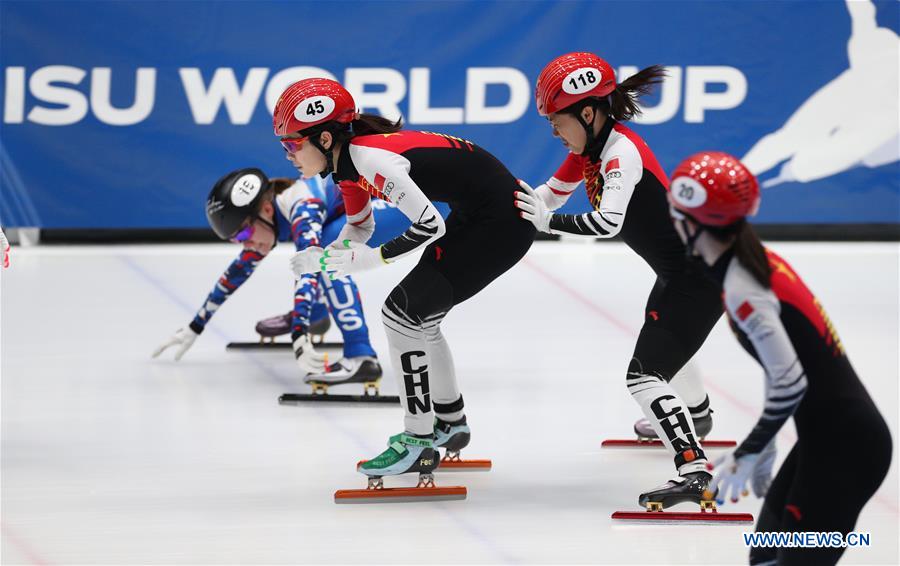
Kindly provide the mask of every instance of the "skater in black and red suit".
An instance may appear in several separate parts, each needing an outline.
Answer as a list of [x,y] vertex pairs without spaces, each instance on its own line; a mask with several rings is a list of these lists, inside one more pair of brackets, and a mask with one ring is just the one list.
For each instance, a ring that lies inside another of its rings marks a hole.
[[[626,376],[627,388],[647,418],[634,425],[639,436],[659,437],[672,454],[679,477],[638,496],[642,506],[655,501],[665,507],[688,501],[699,503],[711,477],[706,468],[707,461],[699,441],[709,433],[712,425],[708,398],[697,373],[687,364],[703,343],[723,311],[717,287],[687,263],[685,249],[669,218],[666,194],[667,178],[647,143],[622,123],[640,112],[636,99],[663,79],[664,68],[652,65],[618,84],[611,65],[593,53],[571,53],[559,57],[546,66],[536,82],[537,111],[551,123],[555,135],[571,153],[552,178],[534,190],[522,182],[524,192],[516,193],[521,214],[543,232],[598,238],[620,236],[655,272],[656,280],[646,304],[644,320]],[[593,211],[585,214],[560,214],[551,212],[564,204],[583,180]],[[598,268],[598,285],[614,284],[614,277]]]
[[[821,304],[786,261],[762,245],[745,218],[754,215],[760,200],[757,180],[735,157],[719,152],[701,152],[685,160],[674,170],[670,195],[674,223],[690,251],[699,255],[712,278],[723,286],[725,307],[732,327],[741,345],[764,367],[766,383],[765,410],[747,437],[730,456],[717,463],[711,488],[720,503],[745,496],[755,469],[785,422],[793,416],[799,437],[768,489],[756,528],[757,532],[851,532],[862,509],[881,484],[891,463],[892,443],[888,427],[850,363],[840,338]],[[835,564],[844,548],[757,548],[751,549],[750,564]]]
[[[382,312],[405,415],[405,431],[390,438],[388,450],[357,468],[369,477],[416,472],[427,473],[436,468],[435,447],[458,452],[471,437],[449,347],[440,329],[441,321],[453,307],[470,298],[518,262],[530,248],[536,233],[532,225],[522,222],[513,203],[518,182],[499,160],[470,141],[443,134],[402,130],[401,125],[377,116],[358,113],[352,96],[336,81],[325,79],[307,79],[291,85],[279,98],[274,111],[274,128],[290,158],[307,176],[331,174],[341,188],[348,221],[334,244],[326,249],[321,258],[322,270],[336,277],[381,266],[415,253],[422,253],[418,263],[387,297]],[[397,206],[412,222],[406,231],[377,248],[365,245],[375,228],[370,199],[373,195]],[[451,211],[445,222],[432,202],[448,202]]]

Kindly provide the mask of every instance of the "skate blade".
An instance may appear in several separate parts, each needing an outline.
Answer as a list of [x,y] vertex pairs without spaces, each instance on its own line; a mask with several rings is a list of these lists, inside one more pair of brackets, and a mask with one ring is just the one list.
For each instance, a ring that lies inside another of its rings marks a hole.
[[[492,467],[492,461],[488,459],[478,459],[476,460],[441,460],[435,471],[446,472],[481,471],[490,471]],[[357,469],[368,461],[367,460],[360,460],[357,464]]]
[[[601,442],[601,448],[663,448],[665,447],[661,440],[657,439],[608,439]],[[731,448],[737,445],[736,441],[730,440],[701,440],[699,443],[702,448]]]
[[[267,342],[231,342],[226,345],[226,350],[259,350],[266,351],[285,350],[289,350],[293,347],[290,342],[265,341]],[[339,342],[323,342],[315,344],[316,349],[335,348],[343,348],[343,343]]]
[[657,511],[615,511],[611,516],[612,520],[632,521],[648,523],[689,523],[712,524],[733,524],[754,523],[753,514],[747,513],[723,513],[712,510],[711,511],[689,512]]
[[462,472],[471,471],[475,472],[479,471],[486,472],[492,470],[492,461],[489,459],[461,459],[457,460],[441,459],[436,471],[445,472]]
[[336,504],[366,503],[396,503],[457,500],[465,500],[467,496],[467,488],[463,486],[450,486],[448,487],[423,487],[401,488],[359,489],[339,490],[334,493],[334,500]]
[[299,394],[285,393],[279,397],[278,403],[282,405],[299,405],[308,402],[323,402],[360,404],[358,403],[377,404],[396,405],[400,404],[400,400],[398,396],[377,395],[358,395],[336,394],[323,393]]

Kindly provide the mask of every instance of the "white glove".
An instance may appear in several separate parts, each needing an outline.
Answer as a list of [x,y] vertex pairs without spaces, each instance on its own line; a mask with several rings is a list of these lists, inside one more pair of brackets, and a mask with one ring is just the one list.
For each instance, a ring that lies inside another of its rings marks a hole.
[[192,346],[198,335],[190,327],[185,327],[177,330],[173,336],[171,337],[153,352],[152,357],[156,358],[165,350],[172,346],[176,346],[174,361],[179,361],[188,349]]
[[324,372],[327,358],[326,353],[320,353],[315,351],[311,342],[308,334],[303,334],[293,340],[293,348],[296,360],[301,372],[304,377],[309,374],[320,374]]
[[723,504],[730,491],[730,500],[734,503],[738,502],[740,497],[749,495],[748,483],[761,454],[745,454],[735,460],[733,452],[715,461],[713,478],[708,489],[715,497],[718,504]]
[[320,262],[321,270],[328,273],[331,279],[341,278],[349,274],[372,269],[386,264],[381,254],[381,247],[373,248],[366,245],[344,239],[343,246],[329,247],[324,253]]
[[520,216],[534,224],[535,228],[541,232],[550,233],[549,223],[552,214],[544,201],[526,182],[519,180],[518,182],[520,186],[525,192],[514,192],[516,199],[515,204],[521,211]]
[[10,246],[7,238],[0,228],[0,262],[3,268],[8,268],[10,264]]
[[320,260],[324,251],[321,247],[311,246],[303,250],[297,252],[291,257],[290,262],[291,269],[296,277],[300,277],[306,274],[317,273],[320,269]]
[[765,496],[772,481],[772,476],[773,468],[777,454],[775,445],[775,441],[773,438],[760,454],[752,473],[751,484],[754,493],[757,497],[761,498]]

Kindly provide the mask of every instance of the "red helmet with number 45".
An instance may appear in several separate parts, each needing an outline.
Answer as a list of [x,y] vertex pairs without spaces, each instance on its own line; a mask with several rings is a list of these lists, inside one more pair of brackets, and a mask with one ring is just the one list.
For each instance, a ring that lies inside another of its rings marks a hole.
[[610,94],[616,87],[616,79],[612,67],[604,60],[592,53],[584,52],[575,52],[560,56],[548,64],[538,77],[535,93],[538,113],[543,116],[555,113],[581,100],[588,98],[601,98]]
[[747,216],[756,215],[760,201],[760,189],[756,178],[737,158],[723,152],[702,152],[693,155],[681,162],[672,173],[669,195],[670,202],[674,209],[690,217],[702,225],[722,227],[727,226]]
[[274,132],[276,136],[286,136],[322,124],[333,121],[341,123],[348,123],[352,121],[356,112],[355,102],[351,94],[338,82],[325,78],[309,78],[297,82],[289,86],[280,96],[275,106],[273,118]]

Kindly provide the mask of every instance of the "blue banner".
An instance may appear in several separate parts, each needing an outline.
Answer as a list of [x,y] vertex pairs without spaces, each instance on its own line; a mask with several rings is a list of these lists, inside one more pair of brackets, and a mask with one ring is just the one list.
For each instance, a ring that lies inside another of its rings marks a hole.
[[[898,137],[898,28],[900,5],[896,2],[706,2],[632,1],[622,2],[22,2],[0,2],[3,120],[0,153],[0,220],[4,225],[52,228],[191,228],[205,226],[204,199],[211,185],[224,171],[256,165],[275,177],[294,174],[272,132],[271,110],[283,87],[308,76],[329,76],[345,83],[364,110],[404,118],[409,128],[444,132],[472,140],[498,156],[518,176],[536,185],[553,173],[566,152],[534,107],[532,87],[543,65],[564,52],[595,51],[616,67],[619,79],[653,63],[667,65],[670,75],[658,93],[647,98],[644,116],[632,126],[647,141],[667,171],[695,150],[718,149],[738,155],[758,174],[765,187],[759,223],[900,223],[900,144]],[[584,196],[567,205],[568,210],[587,210]]]

